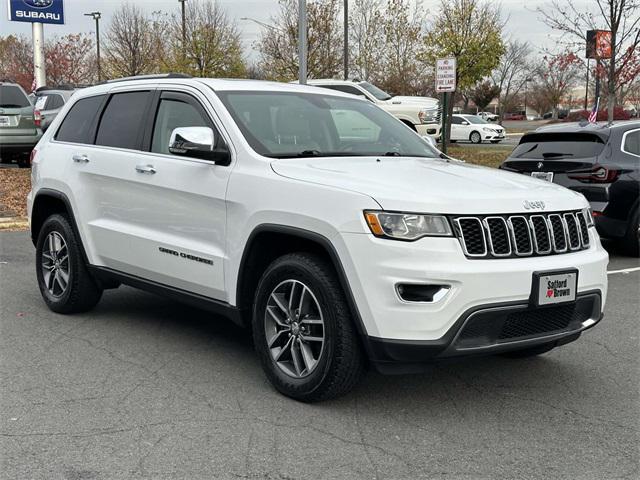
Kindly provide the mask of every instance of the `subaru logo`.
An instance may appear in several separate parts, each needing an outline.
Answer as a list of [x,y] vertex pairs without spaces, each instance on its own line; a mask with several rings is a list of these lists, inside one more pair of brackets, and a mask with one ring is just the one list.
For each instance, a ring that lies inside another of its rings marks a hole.
[[545,203],[546,202],[537,200],[538,201],[533,201],[525,200],[523,203],[523,207],[528,210],[536,209],[543,210],[545,209]]
[[29,6],[35,8],[46,8],[52,5],[53,1],[54,0],[23,0],[24,3]]

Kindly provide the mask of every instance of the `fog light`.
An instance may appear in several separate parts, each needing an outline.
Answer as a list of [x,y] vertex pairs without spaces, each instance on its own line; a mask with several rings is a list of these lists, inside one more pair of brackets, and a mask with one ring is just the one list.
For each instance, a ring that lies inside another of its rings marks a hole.
[[448,292],[451,286],[447,285],[417,284],[397,284],[396,289],[399,297],[406,302],[417,302],[432,303],[437,302],[443,298]]

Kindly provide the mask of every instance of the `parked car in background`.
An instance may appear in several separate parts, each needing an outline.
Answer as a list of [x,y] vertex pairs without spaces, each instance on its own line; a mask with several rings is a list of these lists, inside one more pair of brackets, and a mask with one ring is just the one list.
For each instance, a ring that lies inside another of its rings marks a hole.
[[451,128],[451,136],[450,140],[455,141],[469,141],[477,144],[487,140],[493,143],[498,143],[506,137],[505,128],[499,125],[492,124],[478,116],[472,115],[452,115]]
[[494,122],[499,120],[499,116],[497,114],[490,112],[481,112],[477,113],[477,116],[485,120],[489,121]]
[[351,94],[367,99],[393,115],[421,135],[428,135],[438,139],[441,131],[439,100],[428,97],[392,96],[368,82],[361,81],[325,80],[309,80],[307,84]]
[[29,156],[33,148],[40,139],[42,132],[34,122],[34,107],[22,87],[16,83],[0,81],[0,163],[10,163],[16,160],[21,167],[29,167]]
[[638,257],[640,246],[639,206],[640,184],[640,121],[627,121],[608,126],[601,124],[559,124],[543,127],[522,137],[519,144],[501,166],[502,169],[518,172],[565,186],[584,195],[590,203],[596,227],[601,236],[615,240],[628,252]]
[[[558,112],[557,118],[560,119],[566,119],[569,114],[569,110],[567,109],[559,109]],[[553,117],[553,112],[551,111],[543,114],[542,117],[544,119],[552,119]]]
[[35,94],[34,117],[35,122],[44,132],[76,90],[73,86],[59,86],[57,87],[41,87],[36,90]]
[[503,119],[506,120],[517,121],[521,121],[526,120],[526,117],[524,113],[517,112],[515,113],[506,113],[503,115]]

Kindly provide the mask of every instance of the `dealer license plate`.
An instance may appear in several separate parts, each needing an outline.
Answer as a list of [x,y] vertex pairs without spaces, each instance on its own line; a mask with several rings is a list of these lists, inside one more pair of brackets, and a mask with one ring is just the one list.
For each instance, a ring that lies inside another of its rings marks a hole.
[[576,297],[577,279],[578,270],[553,273],[534,273],[533,280],[533,299],[538,306],[571,302],[575,301]]
[[7,126],[11,125],[10,124],[10,121],[8,116],[0,116],[0,127]]
[[531,177],[543,180],[550,182],[553,182],[554,173],[552,172],[531,172]]

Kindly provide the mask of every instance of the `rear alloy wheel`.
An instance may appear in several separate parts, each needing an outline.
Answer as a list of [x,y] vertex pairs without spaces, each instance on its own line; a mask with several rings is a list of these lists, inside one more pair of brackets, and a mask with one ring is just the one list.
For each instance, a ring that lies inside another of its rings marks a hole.
[[276,260],[268,267],[259,283],[254,304],[252,324],[255,347],[266,375],[277,390],[287,396],[301,401],[312,402],[337,397],[350,391],[360,378],[364,368],[364,361],[359,341],[345,297],[332,265],[320,256],[308,253],[295,253],[285,255]]
[[39,288],[46,304],[53,311],[59,313],[75,313],[87,311],[94,307],[101,298],[102,290],[88,272],[80,247],[79,243],[66,217],[59,214],[54,214],[47,219],[40,230],[36,247],[36,271]]
[[482,142],[482,138],[480,133],[476,131],[475,131],[470,134],[470,141],[475,144],[479,144]]

